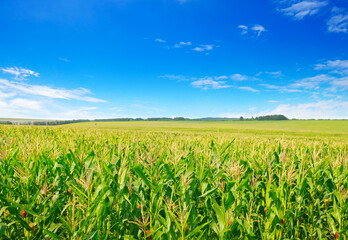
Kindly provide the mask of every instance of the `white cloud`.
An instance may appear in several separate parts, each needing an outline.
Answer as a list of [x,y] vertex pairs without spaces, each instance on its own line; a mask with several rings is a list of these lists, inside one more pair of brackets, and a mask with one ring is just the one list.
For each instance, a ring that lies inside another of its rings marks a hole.
[[205,77],[207,78],[203,78],[196,81],[191,82],[191,85],[195,88],[200,88],[205,90],[212,89],[217,89],[228,88],[232,86],[227,85],[225,81],[217,81],[210,77]]
[[70,62],[70,60],[66,58],[59,57],[58,59],[61,61],[68,63]]
[[268,89],[276,90],[280,92],[282,92],[297,93],[302,92],[302,90],[296,89],[286,86],[280,86],[269,84],[260,84],[260,86],[262,86]]
[[230,76],[230,79],[234,81],[244,81],[249,79],[249,77],[245,75],[239,74],[234,74]]
[[241,33],[243,35],[247,34],[248,32],[248,28],[249,30],[248,26],[244,25],[239,25],[238,28],[242,30]]
[[184,46],[190,46],[193,44],[190,42],[181,42],[179,43],[174,45],[175,48],[180,48]]
[[297,88],[314,89],[318,89],[322,83],[326,83],[331,81],[335,79],[335,78],[326,74],[322,74],[312,77],[304,78],[290,85],[290,87]]
[[107,102],[104,100],[87,96],[86,95],[92,93],[88,89],[82,88],[70,90],[62,88],[60,89],[42,85],[33,85],[19,82],[9,81],[5,79],[0,79],[0,85],[4,88],[13,92],[18,92],[22,94],[26,94],[40,96],[55,99],[64,99],[69,100],[71,99],[96,103]]
[[255,24],[255,25],[249,27],[245,25],[238,25],[237,28],[241,29],[241,34],[244,35],[248,34],[250,32],[256,34],[257,37],[260,37],[261,33],[267,31],[265,27],[259,24]]
[[329,119],[327,118],[333,119],[337,118],[338,119],[348,119],[348,101],[332,100],[327,100],[325,101],[320,101],[309,103],[303,103],[295,105],[287,104],[282,104],[277,107],[273,110],[265,114],[282,114],[290,118],[307,119]]
[[154,40],[156,41],[154,42],[165,43],[166,43],[166,41],[162,39],[158,38]]
[[217,76],[219,77],[214,77],[215,80],[225,80],[229,78],[228,76]]
[[335,78],[331,83],[334,88],[338,88],[337,87],[341,89],[342,90],[348,90],[348,77],[344,77],[340,78]]
[[283,8],[278,11],[285,13],[284,14],[291,17],[295,20],[301,20],[305,17],[307,16],[311,16],[316,14],[324,7],[328,5],[328,1],[310,0],[304,0],[306,1],[295,2],[297,3],[292,3],[290,7]]
[[213,50],[214,46],[215,45],[209,44],[205,45],[201,45],[198,47],[193,48],[194,51],[201,52],[209,51]]
[[15,93],[7,93],[0,91],[0,100],[3,99],[10,98],[16,95]]
[[[192,87],[204,89],[204,90],[211,89],[220,89],[233,87],[237,88],[239,87],[228,85],[227,80],[238,82],[243,81],[252,81],[257,80],[257,78],[244,75],[240,74],[234,74],[232,75],[211,76],[199,77],[188,77],[181,75],[166,75],[160,76],[158,77],[164,78],[171,79],[179,81],[190,81]],[[250,87],[245,87],[241,86],[240,89],[254,92],[258,92],[259,90],[254,89]]]
[[329,60],[322,64],[317,64],[315,68],[317,70],[331,70],[332,73],[337,73],[343,75],[348,75],[348,60]]
[[334,9],[333,7],[333,14],[327,23],[328,29],[329,32],[342,33],[348,33],[348,12],[341,9],[335,7]]
[[280,101],[274,100],[270,100],[267,102],[272,103],[278,103]]
[[43,110],[42,106],[42,102],[32,100],[28,99],[21,98],[17,98],[10,101],[9,102],[11,107],[19,108],[23,108],[32,110],[41,111]]
[[267,31],[262,25],[256,24],[251,28],[254,32],[256,32],[258,37],[262,34],[260,33]]
[[245,90],[253,92],[258,92],[260,91],[251,87],[243,86],[242,87],[238,87],[238,89]]
[[27,77],[32,76],[38,77],[39,75],[40,74],[31,70],[22,68],[14,67],[8,67],[6,68],[1,68],[2,72],[5,73],[13,75],[15,75],[14,79],[19,81],[26,80]]
[[16,99],[11,99],[9,100],[5,99],[1,99],[0,104],[0,117],[7,118],[33,118],[39,114],[47,114],[48,111],[43,108],[43,104],[41,101],[31,100],[33,99],[19,98],[14,98]]
[[274,72],[265,72],[265,73],[274,77],[278,77],[277,78],[284,76],[283,75],[282,71],[276,71]]

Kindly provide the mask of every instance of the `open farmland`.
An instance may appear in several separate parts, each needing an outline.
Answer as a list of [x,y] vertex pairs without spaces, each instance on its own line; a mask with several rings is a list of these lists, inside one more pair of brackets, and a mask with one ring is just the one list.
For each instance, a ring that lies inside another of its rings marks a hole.
[[13,126],[0,126],[0,238],[5,239],[348,239],[348,121],[293,121],[271,122],[193,122],[100,122],[73,124],[55,127]]

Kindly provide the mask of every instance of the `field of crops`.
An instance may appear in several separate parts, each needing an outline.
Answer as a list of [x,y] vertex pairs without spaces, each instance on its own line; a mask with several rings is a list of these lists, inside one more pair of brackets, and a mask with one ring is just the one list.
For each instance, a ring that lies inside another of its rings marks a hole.
[[211,123],[139,123],[135,124],[129,123],[108,124],[94,123],[57,127],[0,126],[0,239],[300,239],[348,239],[348,121],[342,121],[338,124],[326,122],[324,127],[306,127],[306,123],[288,121],[280,124],[251,123],[241,126],[226,122],[217,124]]

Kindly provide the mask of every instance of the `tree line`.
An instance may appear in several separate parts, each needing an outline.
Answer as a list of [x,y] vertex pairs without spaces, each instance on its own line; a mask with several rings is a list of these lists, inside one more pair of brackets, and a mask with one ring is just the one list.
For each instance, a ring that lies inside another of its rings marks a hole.
[[121,118],[101,119],[97,119],[91,120],[87,119],[67,120],[46,120],[48,121],[40,120],[30,120],[26,121],[22,120],[0,120],[0,124],[7,125],[47,125],[45,126],[61,125],[74,123],[91,122],[114,122],[137,121],[239,121],[237,120],[244,121],[260,121],[283,120],[290,120],[286,116],[282,115],[268,115],[264,116],[261,116],[249,118],[242,118],[244,117],[236,118],[200,118],[194,119],[181,117],[169,118],[165,117],[153,118]]

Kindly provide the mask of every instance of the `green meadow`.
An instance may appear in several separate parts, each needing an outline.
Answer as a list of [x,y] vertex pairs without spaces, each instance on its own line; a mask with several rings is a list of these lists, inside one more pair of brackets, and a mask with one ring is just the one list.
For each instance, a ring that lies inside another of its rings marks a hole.
[[217,121],[119,122],[91,122],[48,127],[44,126],[0,126],[0,239],[6,239],[313,239],[348,239],[348,121],[330,120],[296,121]]

